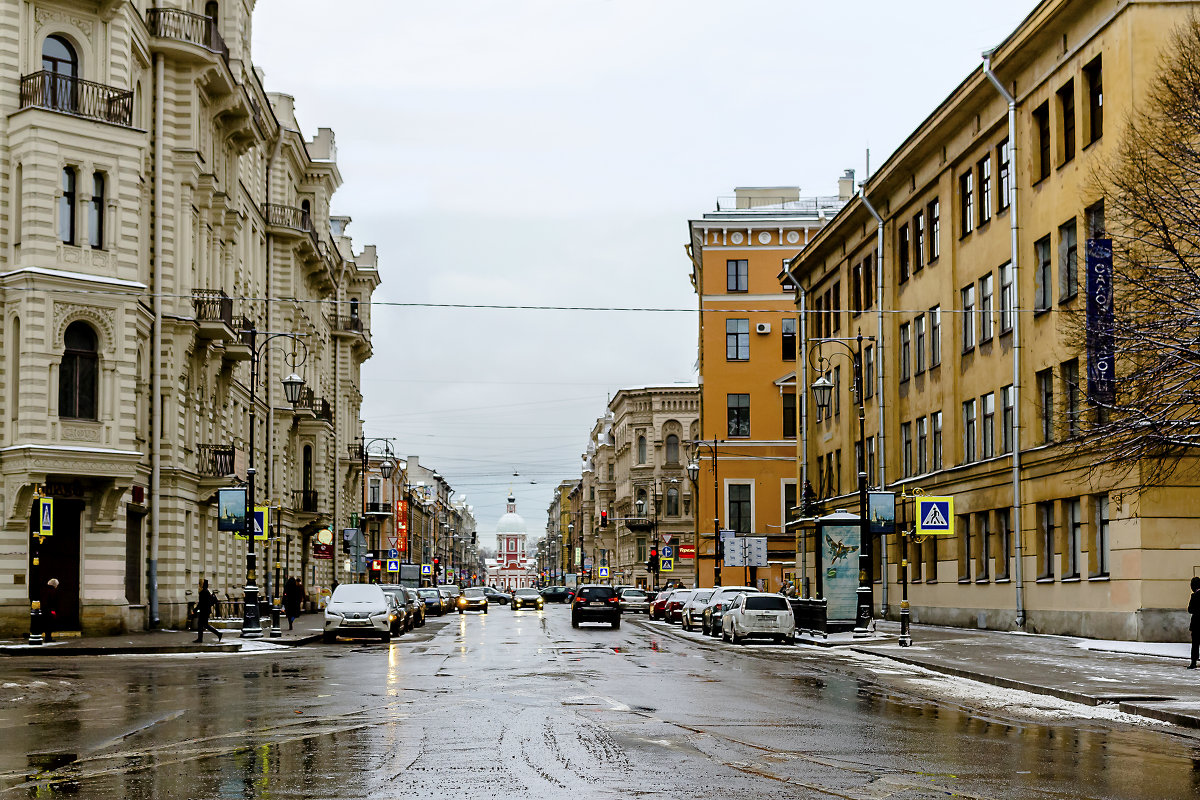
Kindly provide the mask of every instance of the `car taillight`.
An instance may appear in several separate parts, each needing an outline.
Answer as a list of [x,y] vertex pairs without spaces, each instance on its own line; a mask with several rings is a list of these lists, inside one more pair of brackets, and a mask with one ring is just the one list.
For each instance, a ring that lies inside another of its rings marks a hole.
[[613,603],[617,603],[619,599],[615,597],[611,597],[613,598],[609,598],[608,602]]

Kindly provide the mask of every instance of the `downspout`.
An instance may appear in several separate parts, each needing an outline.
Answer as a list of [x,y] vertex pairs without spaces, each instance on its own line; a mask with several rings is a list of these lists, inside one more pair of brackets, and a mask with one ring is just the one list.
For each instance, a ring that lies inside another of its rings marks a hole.
[[[809,441],[807,392],[809,384],[807,346],[807,329],[806,292],[803,288],[798,290],[799,322],[799,339],[800,349],[798,356],[801,361],[801,381],[797,388],[799,407],[801,418],[801,457],[800,480],[797,496],[798,505],[804,506],[804,490],[808,485],[808,447]],[[801,598],[809,598],[807,568],[807,533],[801,529],[799,533],[800,544],[798,565],[801,576]]]
[[[271,392],[267,388],[267,433],[264,484],[268,498],[266,505],[270,506],[270,496],[274,494],[276,475],[271,466],[274,460],[273,440],[274,428],[274,404],[270,400]],[[269,332],[274,330],[272,319],[271,285],[273,240],[269,223],[266,227],[265,248],[265,295],[267,299],[265,305],[265,329]],[[264,191],[266,203],[271,203],[271,179],[272,165],[278,157],[283,139],[284,130],[281,125],[277,133],[273,152],[265,167],[265,180]],[[271,355],[269,347],[266,354],[267,361],[266,370],[268,375],[273,374],[271,370]],[[282,525],[283,500],[280,494],[279,517]],[[279,586],[274,586],[274,594],[279,595]],[[278,543],[276,547],[278,557]]]
[[[878,445],[877,459],[879,488],[883,489],[887,486],[886,475],[884,380],[884,333],[883,286],[884,220],[869,201],[866,192],[866,181],[864,181],[860,194],[864,205],[877,222],[876,284],[877,328],[875,347],[876,389],[879,417]],[[887,612],[889,592],[887,564],[887,550],[886,541],[881,538],[880,557],[882,585],[881,608],[885,617]]]
[[158,598],[157,570],[160,536],[162,399],[161,394],[162,353],[163,207],[163,166],[164,162],[163,145],[165,64],[161,54],[154,55],[155,82],[154,141],[153,147],[154,171],[154,229],[152,242],[154,271],[153,318],[151,350],[151,415],[150,537],[147,581],[148,585],[149,627],[154,629],[160,622]]
[[1019,338],[1020,320],[1019,282],[1018,275],[1019,233],[1017,213],[1017,171],[1016,100],[998,79],[992,69],[991,61],[994,50],[983,53],[983,71],[1007,103],[1008,117],[1009,209],[1011,240],[1011,265],[1013,296],[1010,312],[1013,316],[1012,337],[1012,384],[1013,388],[1012,459],[1012,504],[1015,553],[1016,626],[1021,629],[1027,624],[1023,590],[1023,559],[1022,532],[1020,412],[1021,404],[1020,342]]

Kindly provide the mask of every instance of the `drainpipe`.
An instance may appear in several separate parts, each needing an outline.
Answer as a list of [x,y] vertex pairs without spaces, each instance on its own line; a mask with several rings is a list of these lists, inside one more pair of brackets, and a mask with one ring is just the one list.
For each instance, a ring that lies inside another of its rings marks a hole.
[[147,582],[148,586],[149,625],[152,629],[159,624],[157,569],[160,535],[162,400],[161,393],[162,352],[163,208],[163,167],[164,163],[163,146],[165,64],[160,53],[154,56],[155,82],[154,141],[153,149],[154,169],[154,203],[153,261],[154,267],[153,321],[151,349],[151,423],[150,534]]
[[[877,457],[879,487],[886,488],[886,457],[885,444],[886,438],[884,392],[884,315],[883,306],[884,220],[869,201],[866,192],[866,183],[864,180],[860,194],[864,205],[877,222],[876,286],[877,328],[875,347],[876,390],[879,416],[878,448]],[[881,607],[884,616],[886,616],[888,605],[887,543],[881,538],[880,556],[882,584]]]
[[1017,627],[1024,628],[1026,621],[1023,587],[1022,509],[1021,494],[1021,459],[1020,425],[1021,403],[1020,342],[1019,337],[1020,319],[1017,311],[1020,307],[1018,271],[1019,235],[1017,212],[1017,171],[1016,100],[998,79],[992,70],[991,61],[994,50],[983,53],[983,71],[1007,103],[1008,115],[1009,208],[1011,243],[1010,255],[1013,292],[1011,312],[1014,318],[1012,330],[1012,384],[1014,397],[1012,435],[1012,491],[1013,531],[1015,535],[1015,576]]
[[[803,507],[805,488],[808,484],[808,403],[807,398],[808,380],[806,292],[802,287],[798,292],[799,318],[799,341],[800,349],[798,355],[801,365],[802,379],[797,387],[797,391],[801,420],[801,458],[800,481],[797,494],[797,503]],[[800,593],[802,598],[808,598],[807,555],[807,534],[802,528],[799,532],[800,545],[798,566],[801,577]],[[799,286],[793,274],[792,280]]]
[[[271,394],[268,381],[267,396],[267,434],[266,449],[267,455],[264,466],[264,486],[266,490],[268,507],[275,488],[276,474],[271,467],[274,457],[273,445],[274,423],[274,403],[270,401]],[[269,332],[274,330],[272,316],[272,294],[271,287],[273,238],[269,224],[266,229],[265,246],[265,296],[267,300],[265,306],[265,329]],[[281,124],[277,132],[273,153],[266,163],[264,189],[267,204],[272,202],[271,189],[271,177],[272,167],[280,152],[285,130]],[[271,347],[266,352],[266,374],[271,375]],[[279,593],[279,586],[273,586],[272,601],[277,602]],[[282,497],[280,496],[279,514],[281,523],[283,507]],[[270,565],[268,549],[266,564]],[[275,556],[279,556],[277,543]]]

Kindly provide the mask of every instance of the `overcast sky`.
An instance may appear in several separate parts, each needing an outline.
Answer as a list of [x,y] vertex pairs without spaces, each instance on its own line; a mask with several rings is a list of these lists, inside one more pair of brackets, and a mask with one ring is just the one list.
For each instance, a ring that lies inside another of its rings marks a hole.
[[363,415],[368,436],[396,436],[398,451],[437,469],[474,508],[483,545],[490,545],[510,486],[534,537],[544,532],[552,490],[562,479],[577,479],[588,434],[611,394],[626,386],[696,382],[696,313],[439,308],[393,304],[436,304],[696,308],[686,255],[687,225],[739,185],[799,185],[803,194],[834,194],[841,171],[854,167],[862,180],[867,147],[876,167],[1034,6],[1034,1],[880,0],[822,3],[795,0],[421,0],[258,0],[254,24],[254,61],[266,71],[266,89],[294,95],[298,120],[309,139],[322,126],[335,129],[343,185],[334,200],[335,213],[350,215],[355,246],[378,244],[382,279],[371,316],[374,358],[363,367]]

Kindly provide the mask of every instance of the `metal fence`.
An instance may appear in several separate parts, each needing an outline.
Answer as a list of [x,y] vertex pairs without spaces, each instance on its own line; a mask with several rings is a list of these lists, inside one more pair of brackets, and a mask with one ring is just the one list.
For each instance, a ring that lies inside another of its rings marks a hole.
[[20,108],[41,108],[128,127],[132,126],[134,95],[133,90],[123,90],[78,78],[74,76],[43,70],[22,77],[20,87]]

